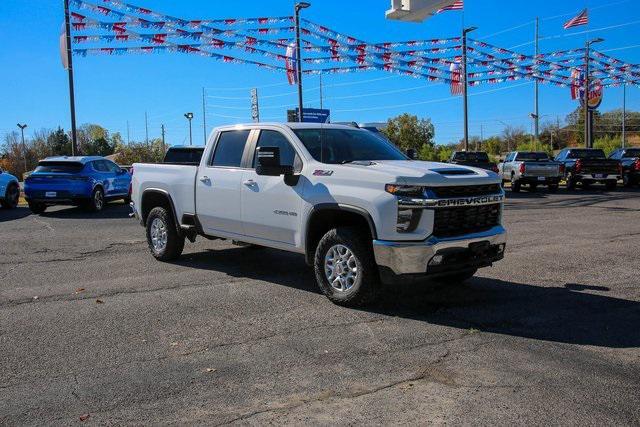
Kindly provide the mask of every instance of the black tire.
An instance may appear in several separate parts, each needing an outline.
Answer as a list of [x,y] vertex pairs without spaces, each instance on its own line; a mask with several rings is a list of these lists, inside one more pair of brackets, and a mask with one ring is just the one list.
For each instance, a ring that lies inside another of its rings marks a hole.
[[93,190],[91,197],[87,202],[86,207],[89,211],[94,212],[98,212],[102,211],[106,203],[102,187],[98,186]]
[[[356,227],[338,227],[327,232],[320,241],[316,249],[314,260],[314,266],[316,278],[319,288],[327,298],[337,305],[353,307],[366,305],[374,300],[379,290],[380,284],[379,272],[375,263],[368,232]],[[341,290],[331,284],[325,272],[325,262],[331,251],[335,254],[340,254],[340,248],[345,248],[350,252],[351,257],[345,252],[348,258],[341,261],[340,265],[333,264],[339,272],[344,272],[353,265],[360,274],[357,274],[353,282],[342,274],[338,274],[343,278],[344,282],[337,279],[345,289]]]
[[514,175],[512,175],[511,178],[511,189],[512,191],[517,193],[520,192],[521,188],[521,182],[520,184],[519,180],[516,180]]
[[11,183],[7,187],[4,198],[1,203],[2,207],[9,209],[15,209],[17,206],[19,201],[20,193],[19,187],[15,183]]
[[626,187],[632,187],[634,184],[633,180],[631,178],[630,174],[623,174],[622,181],[623,179],[623,186]]
[[473,269],[471,270],[465,270],[467,271],[453,273],[441,276],[437,280],[437,282],[444,283],[461,283],[466,281],[472,278],[476,273],[478,269]]
[[607,182],[606,180],[605,186],[606,190],[611,191],[615,191],[617,187],[617,181],[613,180],[608,180]]
[[557,192],[559,187],[558,184],[551,184],[549,185],[548,186],[548,190],[553,193]]
[[566,179],[566,188],[569,190],[574,190],[576,187],[576,181],[570,174]]
[[44,213],[47,208],[46,204],[38,202],[28,202],[29,209],[30,209],[33,214],[40,214]]
[[[184,248],[185,241],[185,237],[178,234],[173,216],[163,207],[155,207],[149,214],[146,221],[146,235],[149,248],[153,256],[160,261],[171,261],[180,257]],[[152,235],[155,226],[162,227],[162,231],[159,229],[154,231],[164,233],[164,237],[156,236],[166,240],[165,245],[155,244]]]
[[583,189],[589,189],[591,187],[591,183],[587,181],[582,181],[582,183],[581,184]]

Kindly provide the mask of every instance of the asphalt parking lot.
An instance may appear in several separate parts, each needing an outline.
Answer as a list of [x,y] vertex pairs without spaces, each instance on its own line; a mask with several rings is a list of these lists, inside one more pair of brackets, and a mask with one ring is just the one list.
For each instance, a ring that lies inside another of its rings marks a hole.
[[640,425],[640,191],[548,193],[508,194],[504,221],[510,233],[506,259],[465,284],[403,286],[387,290],[381,302],[364,310],[337,308],[317,292],[313,274],[300,256],[267,249],[239,248],[227,242],[201,240],[187,246],[181,261],[171,264],[157,263],[147,251],[143,230],[122,204],[113,204],[97,216],[75,208],[52,208],[42,216],[32,216],[26,208],[0,212],[0,424],[137,424],[144,423],[259,424],[511,424]]

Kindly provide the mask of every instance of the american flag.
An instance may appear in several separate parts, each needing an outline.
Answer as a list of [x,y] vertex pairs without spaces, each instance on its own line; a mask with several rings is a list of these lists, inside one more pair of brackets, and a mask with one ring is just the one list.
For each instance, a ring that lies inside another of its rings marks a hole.
[[463,8],[463,0],[458,0],[453,3],[438,10],[437,13],[441,13],[445,11],[454,10],[462,10]]
[[585,9],[576,16],[565,23],[563,27],[564,29],[568,29],[574,27],[588,24],[588,13],[587,9]]
[[450,65],[451,78],[450,83],[450,90],[452,95],[461,95],[463,91],[462,80],[460,63],[455,62]]

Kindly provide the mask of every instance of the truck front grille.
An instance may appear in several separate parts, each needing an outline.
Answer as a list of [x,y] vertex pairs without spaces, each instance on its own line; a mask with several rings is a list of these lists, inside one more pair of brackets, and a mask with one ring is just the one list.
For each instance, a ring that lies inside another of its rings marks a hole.
[[487,205],[444,208],[434,210],[435,215],[433,233],[434,237],[451,237],[490,230],[494,226],[500,225],[501,209],[501,204],[496,204]]
[[426,189],[434,194],[438,198],[472,197],[477,196],[497,194],[501,193],[502,190],[499,184],[486,184],[484,185],[449,186],[437,187],[430,187]]

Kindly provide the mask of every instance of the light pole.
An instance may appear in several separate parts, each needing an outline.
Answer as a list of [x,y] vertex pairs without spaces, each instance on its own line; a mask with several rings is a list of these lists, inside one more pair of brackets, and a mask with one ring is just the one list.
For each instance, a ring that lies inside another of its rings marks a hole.
[[300,2],[295,4],[295,20],[296,42],[297,79],[298,87],[298,122],[303,122],[303,105],[302,82],[302,62],[301,57],[300,34],[300,18],[299,14],[301,9],[305,9],[311,6],[311,4],[307,2]]
[[27,124],[19,124],[19,123],[16,125],[20,128],[21,132],[21,138],[23,155],[24,167],[24,171],[26,174],[27,170],[26,149],[24,137],[24,129],[27,128]]
[[589,100],[590,78],[590,73],[589,69],[590,61],[590,48],[592,44],[599,43],[605,40],[601,38],[595,38],[597,39],[588,40],[585,44],[585,71],[583,96],[583,100],[585,112],[584,116],[585,124],[585,148],[591,148],[591,124],[589,108],[588,102]]
[[530,113],[529,116],[533,121],[534,132],[533,132],[532,136],[532,140],[534,148],[537,148],[538,138],[539,138],[538,133],[538,122],[539,118],[538,114],[534,113]]
[[194,116],[193,113],[189,112],[184,114],[184,117],[188,120],[189,124],[189,145],[192,145],[192,120]]
[[468,122],[468,85],[467,62],[467,34],[477,29],[477,27],[471,27],[463,29],[462,40],[462,49],[463,71],[463,78],[464,80],[463,91],[464,127],[464,143],[465,151],[468,151],[469,147]]

